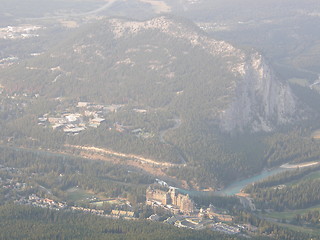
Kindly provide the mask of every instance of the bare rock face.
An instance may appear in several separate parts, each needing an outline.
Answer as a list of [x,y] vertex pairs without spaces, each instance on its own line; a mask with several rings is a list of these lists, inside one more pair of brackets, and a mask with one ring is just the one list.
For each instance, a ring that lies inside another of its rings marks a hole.
[[256,52],[247,56],[243,64],[241,69],[238,69],[238,81],[235,90],[235,94],[231,104],[224,110],[221,116],[221,126],[223,130],[228,131],[248,129],[255,132],[260,131],[272,131],[275,126],[292,122],[297,111],[296,106],[297,104],[294,96],[288,84],[282,83],[276,76],[271,69],[266,63],[261,55]]

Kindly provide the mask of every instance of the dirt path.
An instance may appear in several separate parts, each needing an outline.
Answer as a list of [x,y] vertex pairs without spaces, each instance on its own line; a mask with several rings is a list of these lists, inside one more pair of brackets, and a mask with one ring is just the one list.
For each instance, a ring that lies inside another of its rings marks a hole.
[[155,13],[159,14],[162,13],[168,13],[172,11],[171,7],[167,5],[164,1],[154,0],[140,0],[140,2],[147,3],[151,5]]
[[181,119],[176,118],[172,120],[176,123],[175,124],[173,127],[169,128],[166,129],[161,131],[160,134],[160,142],[168,144],[169,143],[165,141],[164,138],[164,137],[168,131],[171,131],[179,128],[180,127],[182,122]]
[[66,146],[69,150],[74,149],[81,151],[78,154],[72,153],[73,156],[79,156],[87,159],[103,161],[112,162],[110,163],[128,167],[128,169],[132,170],[160,178],[164,180],[172,183],[176,186],[180,187],[185,185],[183,182],[174,177],[168,176],[165,171],[168,167],[176,166],[175,164],[167,163],[155,162],[154,160],[143,158],[139,156],[132,155],[120,153],[100,148],[79,146],[68,145]]
[[[90,151],[80,146],[73,146],[67,145],[65,150],[59,152],[48,149],[37,149],[24,147],[0,145],[3,147],[20,151],[33,152],[52,156],[63,157],[77,157],[90,160],[96,160],[109,162],[116,165],[120,165],[125,167],[129,170],[139,172],[156,177],[160,178],[168,182],[170,182],[179,187],[183,187],[185,184],[181,181],[174,177],[167,175],[166,170],[171,166],[161,165],[166,163],[153,164],[153,160],[147,162],[131,158],[124,154],[124,155],[128,158],[123,157],[122,158],[123,154],[98,148],[101,151]],[[76,149],[79,152],[75,152]]]
[[118,152],[103,148],[99,148],[91,146],[86,146],[70,145],[66,145],[67,148],[72,148],[76,149],[90,153],[97,154],[104,154],[122,158],[131,159],[146,164],[163,167],[174,167],[181,166],[181,164],[175,164],[167,162],[162,162],[156,161],[152,159],[142,157],[142,156],[131,154],[127,154]]
[[93,15],[108,9],[108,8],[112,7],[112,5],[116,2],[120,0],[108,0],[107,3],[100,7],[91,11],[81,13],[71,14],[61,15],[44,17],[32,18],[27,18],[24,20],[50,20],[63,18],[64,19],[70,17],[81,17]]
[[287,163],[280,166],[282,168],[290,169],[297,168],[302,168],[307,167],[314,166],[319,164],[319,162],[306,162],[308,163],[295,164],[291,164]]

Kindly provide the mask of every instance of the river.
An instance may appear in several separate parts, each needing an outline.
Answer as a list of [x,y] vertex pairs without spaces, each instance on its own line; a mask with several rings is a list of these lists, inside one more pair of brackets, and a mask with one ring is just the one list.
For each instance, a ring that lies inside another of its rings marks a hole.
[[261,180],[265,179],[278,173],[283,172],[291,169],[284,168],[282,166],[269,170],[265,170],[261,172],[261,173],[245,179],[237,181],[227,186],[223,189],[218,191],[199,191],[193,190],[177,189],[183,194],[189,194],[190,196],[199,195],[213,194],[217,196],[232,196],[236,194],[241,192],[242,189],[248,185]]
[[288,169],[282,167],[278,167],[270,170],[265,170],[263,171],[259,174],[233,183],[223,189],[219,191],[213,192],[220,196],[229,196],[234,195],[241,192],[242,189],[248,185],[253,184],[251,183],[257,182],[261,180],[265,179],[269,177],[277,174],[281,172],[287,171]]
[[218,191],[214,192],[218,195],[223,196],[229,196],[234,195],[241,192],[241,191],[244,187],[248,185],[262,180],[274,175],[278,174],[278,173],[290,170],[294,170],[298,168],[304,168],[309,167],[316,166],[320,164],[320,162],[304,162],[306,163],[301,163],[293,164],[287,163],[275,168],[262,171],[261,173],[253,176],[233,183],[228,186],[220,191]]
[[[179,193],[180,192],[184,194],[194,195],[213,194],[219,196],[231,196],[241,192],[242,189],[248,185],[260,181],[269,177],[285,171],[292,170],[296,169],[297,167],[301,168],[315,166],[320,164],[320,162],[306,162],[308,163],[296,164],[291,164],[287,163],[275,168],[262,171],[261,173],[247,178],[242,180],[237,181],[227,186],[223,189],[219,191],[201,191],[191,190],[179,189]],[[0,145],[0,148],[4,148],[3,147],[19,151],[34,152],[40,154],[44,154],[52,156],[60,157],[65,158],[78,158],[80,157],[68,154],[51,152],[46,150],[34,149],[28,149],[11,146],[4,146]]]
[[285,171],[294,170],[298,168],[302,168],[315,166],[320,164],[320,162],[305,162],[307,163],[293,164],[287,163],[280,166],[272,169],[264,170],[259,174],[237,181],[227,186],[223,189],[218,191],[199,191],[191,190],[179,189],[180,192],[184,194],[194,195],[213,194],[217,196],[232,196],[236,194],[241,192],[242,189],[246,186],[265,179],[269,177]]

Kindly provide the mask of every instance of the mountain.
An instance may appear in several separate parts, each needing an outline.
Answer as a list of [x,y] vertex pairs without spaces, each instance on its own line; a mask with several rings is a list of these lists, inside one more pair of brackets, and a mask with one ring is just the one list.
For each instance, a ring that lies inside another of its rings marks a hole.
[[[279,124],[291,122],[294,118],[296,111],[296,100],[287,84],[281,82],[276,76],[261,55],[253,50],[249,52],[235,47],[226,42],[213,39],[208,37],[191,23],[169,17],[158,17],[145,22],[130,21],[122,19],[105,19],[86,29],[82,29],[70,39],[64,42],[56,49],[27,63],[24,69],[19,66],[13,68],[15,72],[23,73],[24,78],[21,83],[20,77],[10,73],[9,77],[1,81],[10,86],[18,81],[19,89],[59,97],[73,96],[78,97],[100,95],[103,101],[131,101],[154,107],[169,106],[178,112],[193,105],[197,108],[203,108],[210,113],[210,118],[219,122],[222,129],[226,131],[249,129],[253,131],[270,131]],[[197,101],[189,102],[190,98]],[[106,98],[102,95],[112,95]]]
[[[218,41],[209,38],[195,30],[174,22],[166,18],[158,18],[147,22],[139,23],[135,22],[111,21],[113,32],[116,38],[123,38],[124,36],[137,35],[147,30],[157,30],[178,40],[182,40],[194,48],[199,48],[205,51],[211,55],[225,62],[228,71],[234,75],[233,78],[228,79],[224,87],[230,90],[225,97],[234,96],[229,102],[227,108],[217,110],[222,112],[221,119],[221,125],[224,130],[231,131],[238,129],[249,128],[255,131],[270,131],[277,124],[287,123],[291,121],[296,111],[296,102],[292,93],[288,85],[280,82],[260,54],[256,52],[250,53],[246,53],[223,41]],[[216,96],[216,100],[223,96]]]
[[[240,49],[224,41],[216,40],[207,35],[192,23],[186,20],[169,16],[162,16],[146,21],[138,21],[116,18],[105,18],[79,28],[60,40],[54,48],[29,60],[1,69],[0,82],[9,93],[23,93],[27,96],[36,94],[47,101],[54,101],[49,104],[37,102],[37,106],[43,106],[36,111],[38,115],[60,111],[65,112],[75,101],[86,101],[106,105],[115,104],[123,106],[121,110],[105,116],[107,127],[100,127],[66,139],[68,144],[89,145],[111,149],[123,153],[140,155],[159,161],[173,162],[182,165],[164,170],[167,174],[186,181],[193,188],[222,185],[238,178],[261,170],[266,164],[265,153],[269,147],[265,140],[265,133],[273,134],[273,130],[301,119],[301,105],[290,89],[289,85],[281,81],[261,54],[252,49]],[[123,126],[126,131],[119,133],[114,125]],[[144,132],[143,137],[134,135],[133,130]],[[145,114],[138,113],[136,109],[142,109]]]

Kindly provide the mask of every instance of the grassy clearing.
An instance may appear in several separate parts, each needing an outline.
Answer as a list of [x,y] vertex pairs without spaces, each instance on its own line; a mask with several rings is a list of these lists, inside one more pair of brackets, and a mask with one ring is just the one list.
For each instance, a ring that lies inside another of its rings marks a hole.
[[93,197],[93,194],[88,192],[88,191],[83,190],[78,188],[72,188],[68,190],[67,191],[67,201],[72,201],[76,202],[85,201],[89,201],[89,199]]
[[320,171],[314,171],[316,172],[312,172],[305,176],[300,179],[296,180],[286,183],[287,186],[292,186],[302,181],[303,180],[312,180],[319,179],[320,177]]
[[308,80],[304,79],[296,78],[293,78],[289,79],[289,82],[295,84],[305,87],[309,86],[309,84]]
[[309,180],[319,179],[320,177],[320,171],[316,171],[318,172],[311,173],[304,178],[307,179],[311,179]]
[[288,224],[278,223],[280,226],[285,227],[289,229],[294,231],[306,233],[314,235],[316,235],[320,234],[320,229],[307,227],[305,226],[299,226]]
[[314,131],[311,136],[311,137],[315,139],[320,140],[320,129],[319,129],[315,131]]
[[308,233],[306,234],[316,235],[320,234],[320,229],[316,228],[310,228],[312,227],[294,225],[289,223],[282,223],[281,224],[282,220],[287,220],[285,221],[289,222],[298,214],[302,215],[307,213],[309,211],[316,210],[320,210],[320,205],[318,205],[313,207],[305,209],[295,210],[283,212],[275,212],[264,214],[263,213],[263,218],[276,220],[277,224],[281,226],[297,232]]
[[93,202],[92,204],[99,207],[102,207],[104,203],[104,201],[100,201],[98,202]]
[[310,208],[295,210],[280,212],[275,212],[264,214],[262,215],[266,218],[271,218],[276,219],[281,221],[283,219],[290,221],[291,220],[298,214],[302,215],[310,211],[316,210],[320,210],[320,205],[318,205]]
[[117,198],[113,199],[110,199],[101,201],[93,202],[91,203],[94,205],[99,206],[103,206],[103,204],[114,205],[118,205],[125,204],[126,202],[126,201],[122,199],[118,199]]

